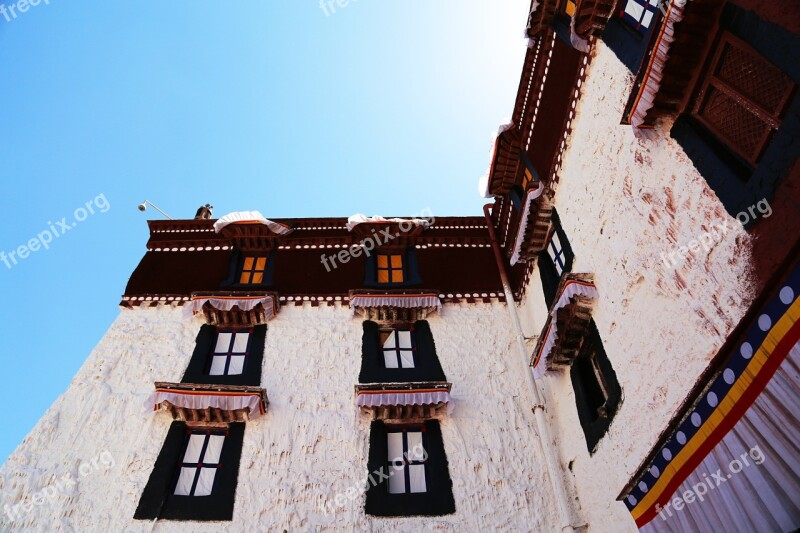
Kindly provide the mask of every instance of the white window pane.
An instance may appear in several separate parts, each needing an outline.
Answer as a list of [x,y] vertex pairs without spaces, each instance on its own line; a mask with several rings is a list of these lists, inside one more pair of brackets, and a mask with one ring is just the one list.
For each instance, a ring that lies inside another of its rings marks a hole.
[[411,461],[422,461],[425,457],[425,451],[423,446],[422,433],[420,432],[407,432],[408,446],[408,459]]
[[559,254],[562,252],[563,248],[560,242],[559,235],[555,232],[554,232],[552,237],[551,242],[554,252],[554,253]]
[[201,468],[198,481],[194,495],[197,496],[209,496],[212,492],[213,484],[215,476],[216,476],[217,468]]
[[177,485],[176,486],[174,494],[187,496],[190,495],[191,489],[197,468],[192,468],[182,467],[180,473]]
[[402,349],[412,349],[411,336],[411,331],[398,331],[399,341],[399,347]]
[[227,356],[212,356],[212,363],[209,372],[210,375],[224,375],[225,367]]
[[640,20],[643,12],[645,8],[636,0],[628,0],[624,11],[636,20]]
[[222,435],[211,435],[209,438],[209,442],[202,462],[205,464],[215,464],[219,463],[221,452],[225,437]]
[[401,432],[387,433],[388,451],[388,456],[387,458],[389,462],[399,461],[403,461],[403,442],[402,438],[403,434]]
[[384,349],[393,349],[396,347],[395,340],[395,333],[396,332],[392,331],[387,338],[383,345]]
[[409,350],[400,351],[400,355],[401,363],[402,368],[414,368],[413,352]]
[[397,352],[393,349],[384,351],[385,367],[388,368],[398,368],[398,363]]
[[241,375],[243,371],[244,362],[245,360],[245,356],[232,356],[228,372],[228,375]]
[[182,463],[198,463],[200,459],[200,454],[205,441],[206,435],[191,434]]
[[219,333],[217,339],[215,349],[215,353],[228,353],[230,345],[232,333]]
[[405,483],[405,466],[397,469],[390,467],[389,490],[390,494],[400,494],[406,492]]
[[653,18],[654,14],[653,12],[647,11],[644,15],[644,17],[641,23],[643,27],[648,28],[649,28]]
[[650,5],[654,7],[658,7],[659,5],[659,0],[650,0]]
[[247,346],[249,337],[249,333],[236,333],[234,338],[233,351],[235,353],[245,353],[247,350]]
[[409,471],[410,493],[421,493],[427,491],[425,477],[425,465],[409,465],[408,467]]

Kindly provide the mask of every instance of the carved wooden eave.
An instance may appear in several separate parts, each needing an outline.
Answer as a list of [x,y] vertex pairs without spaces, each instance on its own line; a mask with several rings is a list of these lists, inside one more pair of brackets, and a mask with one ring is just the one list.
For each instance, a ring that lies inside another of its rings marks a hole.
[[[523,234],[519,243],[518,262],[530,262],[535,261],[541,251],[545,249],[552,228],[553,194],[547,191],[531,204],[527,219],[525,221],[525,227],[521,230]],[[509,246],[508,255],[512,256],[517,250]]]
[[575,32],[580,36],[587,39],[592,36],[599,36],[604,30],[608,21],[614,13],[617,1],[615,0],[579,0],[574,16],[575,28]]
[[[256,418],[266,412],[269,402],[265,388],[245,386],[176,383],[166,382],[155,382],[156,391],[152,398],[155,410],[168,412],[173,419],[196,424],[215,424],[246,421]],[[193,402],[190,397],[211,398],[220,400],[213,402]]]
[[[653,91],[654,84],[650,77],[659,79],[657,91],[653,95],[647,97],[654,103],[644,114],[640,128],[653,128],[659,119],[673,119],[683,112],[688,104],[695,83],[716,33],[716,27],[713,22],[719,19],[724,4],[723,0],[688,0],[681,12],[682,19],[675,24],[672,43],[665,43],[660,27],[653,30],[646,54],[641,67],[636,77],[632,91],[623,113],[621,124],[631,124],[638,104],[647,91]],[[667,22],[661,17],[660,26]],[[659,54],[666,55],[662,58],[654,57]]]
[[251,223],[245,224],[239,223],[235,223],[226,226],[220,230],[219,235],[224,237],[237,249],[244,251],[269,251],[275,248],[284,236],[274,233],[268,226],[258,223]]
[[184,312],[187,316],[202,313],[209,324],[217,325],[222,327],[251,326],[265,324],[277,315],[280,310],[280,299],[277,293],[273,292],[231,291],[198,291],[191,294],[189,301],[184,304]]
[[370,413],[375,420],[401,420],[406,421],[431,418],[447,410],[450,400],[451,382],[431,382],[372,383],[354,385],[356,402],[362,412]]
[[539,37],[550,28],[557,12],[559,0],[533,0],[532,5],[538,1],[538,5],[530,11],[526,32],[526,36],[531,39],[535,39]]
[[520,147],[520,137],[519,130],[516,125],[512,125],[497,135],[490,170],[487,190],[490,196],[506,196],[521,174]]
[[432,313],[437,311],[442,307],[441,298],[437,290],[380,290],[358,289],[349,292],[349,301],[354,315],[378,322],[412,322],[425,319]]
[[[592,274],[575,274],[571,273],[566,275],[559,285],[554,302],[548,313],[548,318],[534,348],[531,365],[535,366],[544,363],[546,369],[553,370],[559,367],[570,367],[579,353],[584,341],[588,335],[596,293],[594,289],[594,279]],[[586,293],[579,293],[565,292],[570,285],[580,285],[592,288]],[[540,361],[540,357],[544,357],[544,361]]]

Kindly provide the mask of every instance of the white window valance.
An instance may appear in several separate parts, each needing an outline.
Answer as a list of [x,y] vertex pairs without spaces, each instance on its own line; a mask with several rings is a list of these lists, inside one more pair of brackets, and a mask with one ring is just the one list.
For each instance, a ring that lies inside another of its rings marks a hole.
[[216,233],[218,233],[227,226],[233,224],[261,224],[267,226],[269,230],[278,235],[286,235],[293,230],[285,225],[265,218],[259,211],[241,211],[227,214],[216,221],[213,226]]
[[250,296],[205,296],[193,296],[191,300],[184,305],[184,316],[188,318],[198,313],[202,312],[203,306],[207,303],[217,310],[224,311],[229,311],[236,307],[243,311],[250,311],[260,304],[262,304],[266,315],[266,320],[272,319],[277,311],[276,299],[272,295]]
[[199,390],[181,390],[177,388],[163,388],[156,388],[154,393],[150,395],[146,403],[148,409],[156,411],[168,408],[167,404],[185,409],[200,410],[212,408],[227,411],[248,410],[248,418],[253,419],[265,414],[266,395],[265,391],[249,391]]
[[407,295],[391,294],[362,294],[351,296],[350,305],[354,312],[358,308],[390,307],[411,309],[414,308],[424,308],[430,310],[441,310],[442,304],[438,294],[411,294]]

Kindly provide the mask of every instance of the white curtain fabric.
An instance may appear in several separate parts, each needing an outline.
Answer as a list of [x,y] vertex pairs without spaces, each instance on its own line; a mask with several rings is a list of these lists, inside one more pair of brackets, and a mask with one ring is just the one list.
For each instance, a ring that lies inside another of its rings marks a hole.
[[191,391],[169,391],[157,390],[147,399],[146,406],[148,410],[159,410],[165,401],[177,407],[192,409],[218,408],[227,411],[232,411],[240,409],[249,409],[249,419],[257,418],[263,414],[260,393],[236,393],[214,394],[211,390],[206,393]]
[[261,224],[266,226],[274,233],[278,235],[285,235],[291,232],[292,229],[280,223],[266,219],[259,211],[241,211],[227,214],[216,221],[213,226],[216,233],[218,233],[225,227],[231,224]]
[[571,19],[570,30],[570,39],[572,47],[577,50],[583,53],[588,53],[590,49],[590,41],[577,34],[575,27],[575,19],[574,15]]
[[203,306],[208,303],[216,309],[223,311],[229,311],[236,307],[243,311],[249,311],[255,308],[258,304],[263,304],[267,320],[270,320],[275,315],[275,303],[272,296],[261,296],[247,298],[233,297],[229,298],[225,297],[204,297],[192,298],[192,300],[184,304],[183,312],[185,317],[189,318],[202,311]]
[[449,403],[451,399],[450,393],[444,390],[433,392],[400,392],[378,393],[364,393],[358,394],[356,402],[358,406],[365,407],[396,406],[399,405],[433,405],[441,403]]
[[351,298],[350,305],[354,312],[356,308],[369,308],[384,307],[407,308],[424,308],[432,310],[439,310],[442,306],[441,300],[438,296],[431,294],[424,294],[422,295],[400,295],[396,296],[388,295],[356,295]]
[[661,28],[657,29],[660,33],[644,77],[640,96],[632,111],[631,118],[631,124],[637,134],[642,133],[641,126],[644,122],[647,113],[653,106],[662,81],[663,71],[669,57],[669,50],[675,39],[675,25],[683,19],[683,10],[687,0],[671,0],[667,14]]
[[520,259],[519,257],[527,228],[528,220],[531,206],[534,200],[540,197],[544,190],[544,184],[540,181],[537,188],[529,191],[526,196],[523,212],[517,232],[512,256],[510,262],[512,266],[516,265]]
[[598,293],[594,285],[583,282],[573,280],[566,284],[550,314],[550,326],[542,346],[542,352],[536,365],[533,370],[535,379],[541,378],[547,370],[547,359],[554,346],[557,339],[557,325],[556,316],[558,311],[569,303],[571,298],[577,295],[593,298],[597,298]]
[[[743,417],[674,493],[675,498],[691,490],[696,496],[680,510],[664,511],[640,530],[648,532],[722,531],[729,532],[788,532],[800,527],[800,342],[792,349],[765,389]],[[704,491],[701,502],[697,495]]]
[[415,227],[418,226],[424,226],[426,227],[430,225],[430,220],[417,218],[413,219],[409,219],[397,218],[387,219],[380,216],[375,216],[369,217],[363,214],[358,213],[349,217],[346,225],[349,232],[352,231],[357,225],[365,223],[385,222],[410,224]]

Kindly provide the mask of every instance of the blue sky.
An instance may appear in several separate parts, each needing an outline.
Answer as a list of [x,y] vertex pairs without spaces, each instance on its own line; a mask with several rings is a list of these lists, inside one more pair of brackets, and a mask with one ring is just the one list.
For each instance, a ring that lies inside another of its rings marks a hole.
[[317,0],[207,2],[198,0],[138,1],[45,0],[9,21],[0,14],[0,180],[2,184],[0,250],[8,254],[63,219],[73,222],[75,211],[102,195],[82,221],[47,246],[9,264],[0,263],[4,379],[0,394],[3,408],[0,461],[5,460],[70,381],[119,312],[117,305],[129,276],[145,251],[148,217],[159,217],[153,210],[140,214],[135,205],[148,198],[175,218],[192,218],[197,207],[209,201],[218,217],[230,211],[258,209],[268,217],[346,216],[356,213],[408,216],[429,207],[435,216],[481,214],[477,182],[488,166],[491,134],[511,113],[525,50],[523,32],[529,0],[354,0],[326,16]]

